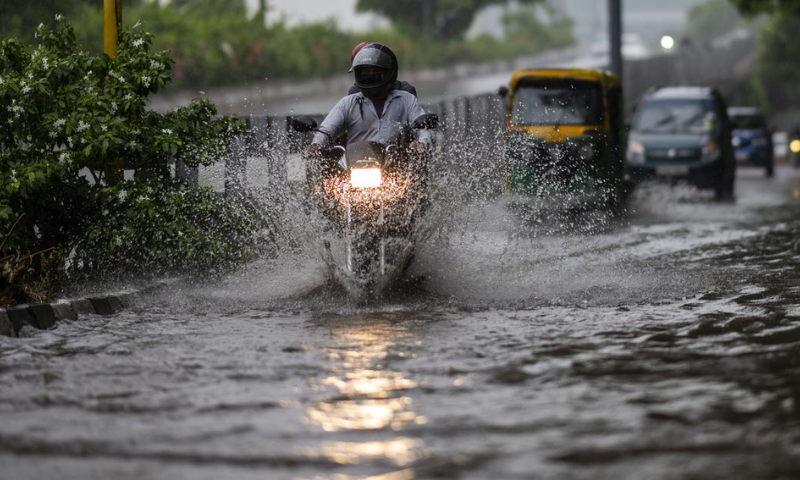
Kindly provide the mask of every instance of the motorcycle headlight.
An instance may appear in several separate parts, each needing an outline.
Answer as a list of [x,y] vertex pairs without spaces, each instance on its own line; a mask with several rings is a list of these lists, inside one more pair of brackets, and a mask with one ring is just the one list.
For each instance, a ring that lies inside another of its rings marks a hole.
[[721,153],[719,146],[716,142],[707,142],[703,147],[701,152],[701,156],[702,160],[707,161],[719,160]]
[[382,173],[380,168],[355,168],[351,169],[350,184],[355,188],[363,189],[380,187],[382,182]]
[[634,140],[630,140],[628,145],[627,154],[627,159],[629,163],[633,163],[640,164],[645,162],[645,146],[640,142]]

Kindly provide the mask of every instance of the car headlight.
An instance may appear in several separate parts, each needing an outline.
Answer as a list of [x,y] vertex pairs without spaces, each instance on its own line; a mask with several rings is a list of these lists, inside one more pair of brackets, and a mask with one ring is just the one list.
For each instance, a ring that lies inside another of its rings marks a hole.
[[645,148],[643,143],[634,140],[630,140],[628,144],[627,154],[626,156],[629,163],[641,164],[645,162]]
[[353,168],[351,171],[350,183],[355,188],[363,189],[380,187],[382,182],[382,173],[380,168]]
[[790,142],[790,150],[794,153],[800,153],[800,141],[799,139],[795,139]]
[[701,153],[701,159],[705,161],[709,161],[718,160],[721,155],[721,151],[718,144],[715,142],[707,142],[703,147]]

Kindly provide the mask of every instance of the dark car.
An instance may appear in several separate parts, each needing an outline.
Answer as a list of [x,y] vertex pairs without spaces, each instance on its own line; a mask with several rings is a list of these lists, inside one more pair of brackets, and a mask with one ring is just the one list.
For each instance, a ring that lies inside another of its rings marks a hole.
[[758,109],[749,107],[728,108],[728,114],[732,127],[732,143],[735,153],[735,158],[738,163],[744,163],[765,168],[767,177],[772,177],[774,173],[774,148],[772,140],[772,132],[765,118]]
[[736,164],[732,144],[731,129],[724,100],[716,89],[704,87],[669,87],[650,90],[643,97],[634,116],[630,133],[626,160],[626,178],[633,183],[656,179],[667,180],[671,182],[683,181],[703,189],[713,189],[718,199],[733,199]]

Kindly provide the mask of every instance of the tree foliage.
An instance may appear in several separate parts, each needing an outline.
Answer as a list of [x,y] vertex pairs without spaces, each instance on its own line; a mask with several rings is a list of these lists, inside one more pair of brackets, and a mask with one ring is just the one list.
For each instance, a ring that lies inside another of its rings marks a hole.
[[[412,33],[422,31],[434,37],[449,38],[462,38],[471,25],[476,14],[485,7],[492,5],[508,4],[510,0],[358,0],[356,8],[360,11],[370,11],[386,17],[401,30]],[[522,4],[540,4],[543,0],[518,0]]]
[[800,15],[800,0],[729,0],[743,13],[749,15],[755,15],[763,13],[774,13],[779,12],[794,15]]
[[729,0],[707,0],[692,7],[688,16],[688,23],[682,35],[684,41],[688,40],[695,44],[703,45],[725,34],[742,27],[754,28],[754,24],[747,22]]
[[[456,37],[439,35],[436,31],[426,32],[412,17],[420,11],[403,7],[401,13],[410,15],[408,24],[399,22],[388,28],[377,28],[369,32],[355,33],[342,31],[333,20],[289,27],[282,19],[265,26],[261,14],[249,18],[245,0],[173,0],[166,2],[125,0],[123,17],[126,26],[141,22],[143,29],[152,33],[154,50],[168,50],[174,62],[172,73],[176,86],[203,89],[213,85],[243,83],[286,78],[303,78],[345,73],[349,67],[349,54],[353,46],[363,40],[380,41],[390,45],[397,53],[403,68],[429,68],[457,62],[486,61],[529,55],[554,46],[562,46],[571,41],[571,30],[556,29],[554,23],[521,19],[537,31],[511,28],[505,42],[486,36],[480,40],[459,38],[478,9],[491,4],[504,4],[507,0],[458,1],[416,2],[416,6],[436,6],[439,24],[447,34],[458,25]],[[102,52],[103,28],[102,1],[74,0],[63,4],[72,12],[77,43],[90,52]],[[29,2],[42,8],[28,10],[18,7],[16,15],[34,25],[50,25],[61,4],[55,0]],[[33,34],[26,30],[13,29],[3,34],[33,41]],[[407,4],[408,0],[382,2],[388,9]],[[544,6],[546,0],[525,0],[526,4]],[[461,17],[464,23],[451,23]]]

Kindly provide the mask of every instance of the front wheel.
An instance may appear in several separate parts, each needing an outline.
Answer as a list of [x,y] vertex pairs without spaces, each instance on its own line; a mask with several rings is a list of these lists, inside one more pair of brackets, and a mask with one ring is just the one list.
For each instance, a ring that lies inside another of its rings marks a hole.
[[366,305],[377,295],[378,281],[384,267],[385,255],[383,240],[383,224],[380,212],[365,212],[351,208],[349,212],[348,253],[348,274],[355,290],[352,294],[360,306]]

